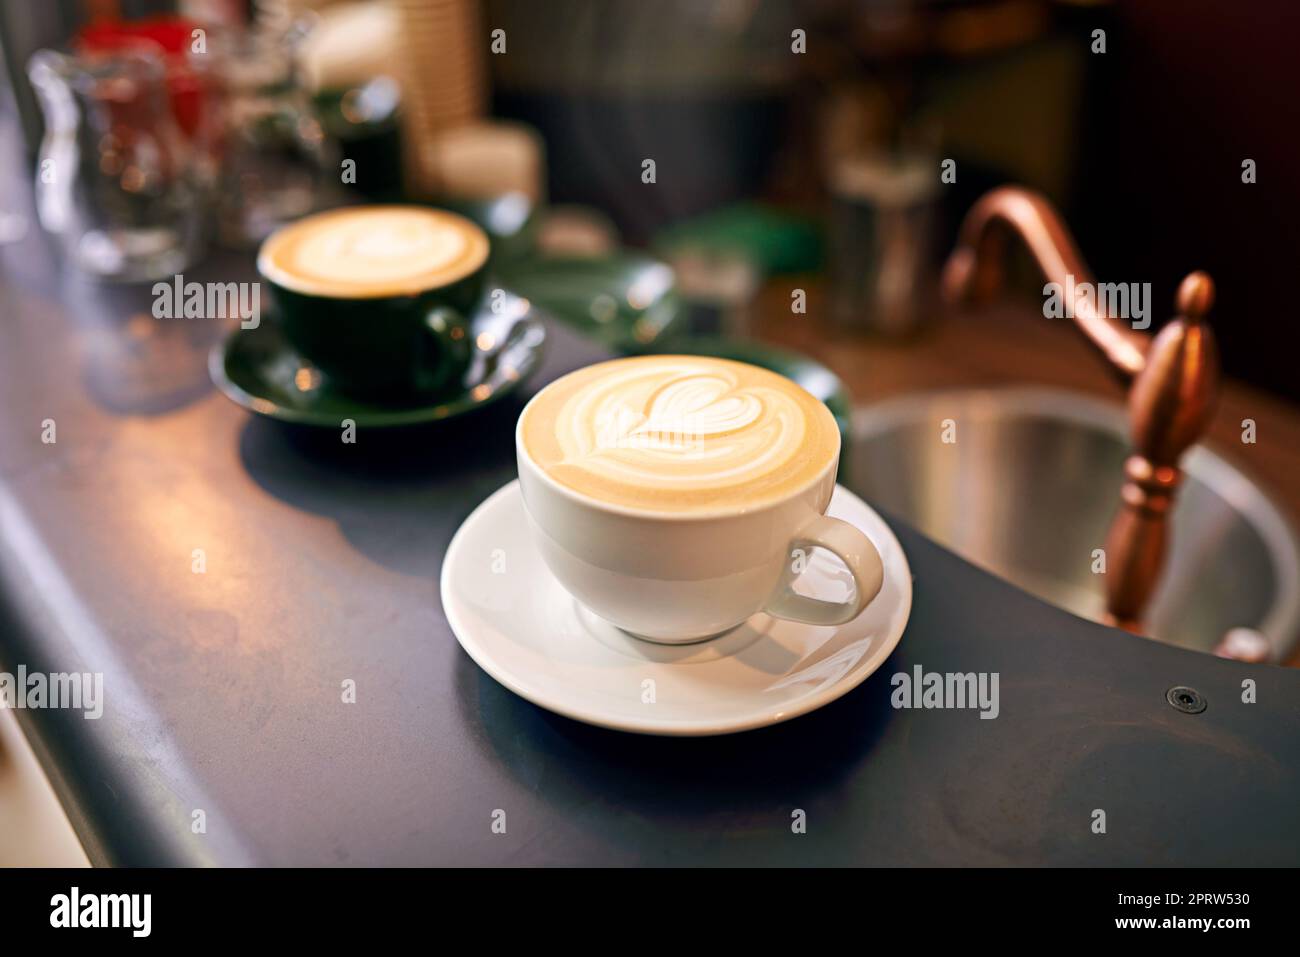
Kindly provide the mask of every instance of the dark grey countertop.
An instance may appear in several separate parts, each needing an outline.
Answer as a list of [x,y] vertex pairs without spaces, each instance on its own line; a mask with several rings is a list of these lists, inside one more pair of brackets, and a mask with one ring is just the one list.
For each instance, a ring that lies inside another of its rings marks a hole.
[[[440,609],[437,573],[454,529],[485,496],[515,476],[511,430],[520,399],[430,431],[360,434],[355,446],[255,420],[217,394],[206,376],[206,352],[227,326],[210,320],[153,320],[147,287],[100,287],[63,271],[36,225],[22,242],[0,249],[0,669],[104,672],[106,711],[98,722],[64,710],[19,713],[93,861],[123,864],[1294,864],[1300,861],[1300,672],[1239,664],[1156,644],[1076,619],[985,574],[895,522],[916,578],[913,616],[898,651],[867,683],[822,711],[770,729],[717,739],[652,739],[596,729],[544,712],[500,687],[462,653]],[[889,676],[919,664],[932,671],[999,671],[1002,713],[991,722],[970,711],[892,711]],[[553,324],[546,360],[532,387],[602,354]],[[216,257],[185,278],[251,279],[251,256]],[[1163,698],[1175,684],[1193,685],[1210,703],[1202,715],[1179,714]],[[1241,703],[1244,678],[1258,683],[1258,704]],[[807,834],[791,833],[793,810],[807,812]],[[494,810],[507,811],[507,834],[491,833]],[[43,420],[57,422],[57,443],[41,443]],[[1092,833],[1093,810],[1106,810],[1107,834]],[[206,551],[206,573],[191,572],[193,549]],[[341,702],[343,680],[356,681],[356,704]],[[206,834],[191,833],[193,810],[206,812]]]

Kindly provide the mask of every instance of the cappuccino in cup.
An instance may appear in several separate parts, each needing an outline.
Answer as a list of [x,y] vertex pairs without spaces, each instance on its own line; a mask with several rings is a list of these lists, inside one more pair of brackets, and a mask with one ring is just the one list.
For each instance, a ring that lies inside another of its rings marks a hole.
[[[522,413],[515,433],[520,481],[530,523],[547,566],[571,594],[594,613],[638,636],[668,642],[700,640],[730,629],[757,612],[819,624],[838,624],[855,618],[881,589],[880,557],[868,538],[855,527],[824,515],[834,488],[841,436],[830,410],[794,382],[770,371],[744,363],[699,356],[648,356],[613,360],[573,372],[538,392]],[[813,546],[829,549],[845,563],[854,583],[852,598],[839,603],[797,595],[791,587]]]
[[258,269],[270,289],[276,322],[302,356],[319,366],[340,388],[363,396],[402,397],[414,392],[436,393],[456,387],[469,362],[471,342],[469,327],[481,297],[490,243],[481,229],[469,220],[445,211],[425,207],[392,205],[349,207],[308,216],[278,230],[265,240],[258,253]]
[[530,456],[551,479],[581,494],[609,504],[687,515],[718,509],[753,508],[809,483],[839,451],[839,429],[825,406],[789,379],[753,365],[702,357],[672,356],[621,360],[581,369],[551,386],[531,404],[521,420],[521,437]]
[[366,299],[399,295],[413,295],[456,282],[480,269],[488,257],[488,240],[474,224],[452,213],[414,206],[362,206],[331,211],[304,218],[277,231],[262,246],[257,263],[264,277],[283,288],[307,295],[352,299]]

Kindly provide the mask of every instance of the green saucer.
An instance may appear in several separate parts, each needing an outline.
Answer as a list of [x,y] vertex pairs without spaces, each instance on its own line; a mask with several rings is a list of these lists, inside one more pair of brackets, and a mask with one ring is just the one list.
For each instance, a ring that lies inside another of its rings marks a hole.
[[647,352],[663,339],[684,312],[672,268],[652,257],[629,252],[596,257],[534,257],[498,266],[497,273],[503,286],[519,293],[586,336],[615,352]]
[[472,327],[474,353],[460,391],[450,396],[415,396],[401,403],[359,399],[331,387],[329,379],[290,348],[272,321],[263,321],[256,329],[237,329],[209,353],[209,372],[216,386],[232,401],[255,414],[291,424],[338,428],[343,419],[351,419],[360,427],[399,427],[443,421],[479,409],[514,391],[537,367],[545,337],[545,329],[536,311],[527,301],[508,295],[496,312],[484,307],[474,319]]

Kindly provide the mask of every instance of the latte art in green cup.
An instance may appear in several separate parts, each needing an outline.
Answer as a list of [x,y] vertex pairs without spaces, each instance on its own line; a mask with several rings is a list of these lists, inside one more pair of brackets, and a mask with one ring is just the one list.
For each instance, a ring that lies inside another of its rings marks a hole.
[[488,254],[488,240],[478,228],[455,214],[419,207],[383,206],[344,209],[306,218],[277,232],[265,243],[259,256],[259,268],[268,279],[294,291],[318,296],[371,297],[413,293],[459,280],[484,265]]

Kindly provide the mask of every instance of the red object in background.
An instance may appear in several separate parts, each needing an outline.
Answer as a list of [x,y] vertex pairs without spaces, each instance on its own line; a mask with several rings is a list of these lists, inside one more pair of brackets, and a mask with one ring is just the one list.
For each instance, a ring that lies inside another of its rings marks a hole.
[[208,104],[203,79],[187,58],[194,40],[193,31],[200,28],[194,21],[174,16],[159,16],[134,21],[100,20],[83,27],[73,38],[73,47],[80,53],[107,53],[141,47],[145,42],[158,48],[164,60],[169,97],[174,118],[186,137],[193,139],[200,130]]
[[198,27],[194,22],[178,17],[160,16],[133,21],[118,21],[100,20],[83,27],[76,36],[74,43],[88,50],[105,51],[128,46],[141,39],[153,40],[167,53],[173,55],[183,54],[191,43],[192,32]]

